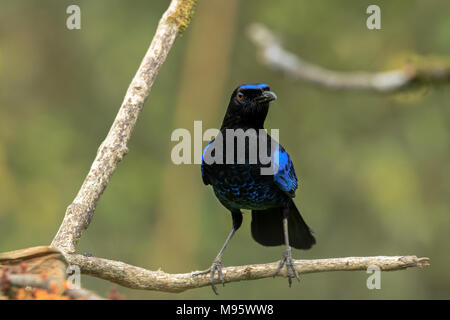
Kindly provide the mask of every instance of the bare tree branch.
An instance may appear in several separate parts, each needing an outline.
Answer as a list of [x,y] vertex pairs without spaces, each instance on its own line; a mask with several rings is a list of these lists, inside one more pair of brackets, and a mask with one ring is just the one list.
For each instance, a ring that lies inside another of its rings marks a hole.
[[100,197],[108,184],[112,174],[121,160],[127,152],[127,144],[130,138],[140,112],[149,94],[156,77],[176,38],[188,26],[195,4],[197,0],[172,0],[169,7],[162,17],[150,46],[140,66],[127,91],[121,107],[106,138],[100,146],[95,159],[85,180],[73,202],[67,208],[64,219],[55,237],[52,242],[52,246],[56,247],[64,252],[75,252],[75,247],[82,234],[88,227]]
[[248,31],[249,38],[258,46],[262,62],[274,70],[282,72],[296,80],[301,80],[323,86],[332,89],[372,90],[380,92],[389,92],[401,89],[418,82],[446,82],[450,81],[450,64],[446,61],[433,66],[423,67],[418,67],[408,64],[403,68],[395,70],[380,72],[342,72],[330,70],[308,62],[283,48],[279,39],[275,34],[263,25],[259,24],[254,24],[249,26]]
[[[202,274],[195,272],[180,274],[169,274],[160,270],[153,271],[127,264],[123,262],[75,254],[67,255],[68,262],[79,266],[82,273],[116,283],[129,288],[147,290],[152,290],[168,292],[181,292],[189,289],[198,288],[210,285],[208,272]],[[295,268],[300,274],[336,271],[346,271],[365,270],[372,265],[376,265],[383,271],[389,271],[400,270],[412,267],[421,267],[429,265],[429,259],[412,256],[378,256],[376,257],[354,257],[308,260],[294,260]],[[279,263],[274,261],[273,263],[226,267],[222,269],[225,282],[234,282],[248,280],[254,280],[272,277]],[[279,275],[286,278],[286,271],[283,267]],[[220,283],[217,274],[214,282]]]

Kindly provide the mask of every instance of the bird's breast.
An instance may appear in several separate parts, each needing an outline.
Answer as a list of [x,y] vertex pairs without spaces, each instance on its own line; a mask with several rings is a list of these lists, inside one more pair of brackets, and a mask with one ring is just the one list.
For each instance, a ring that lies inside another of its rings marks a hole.
[[286,195],[281,192],[276,186],[273,181],[273,176],[260,175],[259,165],[237,165],[216,165],[215,173],[209,180],[218,199],[228,208],[241,209],[248,209],[259,210],[282,205],[287,199]]

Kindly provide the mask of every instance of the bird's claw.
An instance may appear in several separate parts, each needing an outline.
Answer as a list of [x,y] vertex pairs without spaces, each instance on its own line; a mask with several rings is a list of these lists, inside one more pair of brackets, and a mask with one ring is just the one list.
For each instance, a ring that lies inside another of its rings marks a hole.
[[216,270],[217,272],[220,280],[223,286],[225,285],[225,281],[223,277],[222,270],[223,265],[222,264],[221,260],[217,259],[215,260],[214,260],[210,268],[203,271],[196,272],[192,273],[193,278],[194,277],[207,274],[210,273],[210,284],[214,293],[218,296],[218,292],[216,287],[214,283],[214,277]]
[[217,260],[214,260],[210,269],[210,283],[213,291],[217,296],[218,294],[217,289],[214,283],[214,276],[216,271],[217,271],[219,278],[219,279],[224,287],[225,283],[222,272],[222,263],[220,259],[215,259]]
[[299,275],[293,263],[291,251],[291,248],[289,248],[284,251],[283,256],[275,272],[274,277],[277,276],[277,275],[283,266],[286,265],[286,272],[288,279],[289,287],[291,287],[292,283],[292,273],[299,282],[300,280]]

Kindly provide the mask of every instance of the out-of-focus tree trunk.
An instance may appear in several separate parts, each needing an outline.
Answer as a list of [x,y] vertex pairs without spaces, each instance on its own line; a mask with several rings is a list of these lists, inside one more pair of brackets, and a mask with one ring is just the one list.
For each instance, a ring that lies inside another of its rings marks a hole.
[[[195,19],[188,34],[189,39],[174,116],[173,128],[186,128],[191,132],[193,140],[193,120],[203,120],[203,131],[213,126],[217,127],[226,106],[224,99],[224,85],[227,78],[231,63],[231,54],[234,41],[238,10],[238,0],[221,1],[217,0],[199,1]],[[158,266],[164,266],[164,270],[179,272],[183,270],[176,266],[181,264],[184,270],[187,266],[195,267],[195,258],[199,246],[201,219],[201,194],[197,191],[203,188],[199,165],[184,165],[176,166],[170,162],[166,169],[162,186],[161,201],[157,212],[159,217],[152,240],[154,244],[154,251],[150,252],[152,262],[157,261]],[[186,182],[192,186],[186,189]],[[192,152],[192,162],[195,157]]]

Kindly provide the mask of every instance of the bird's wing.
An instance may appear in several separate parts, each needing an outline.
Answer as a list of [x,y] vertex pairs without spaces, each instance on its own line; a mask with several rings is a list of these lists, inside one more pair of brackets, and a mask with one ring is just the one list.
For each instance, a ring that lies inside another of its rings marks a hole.
[[287,193],[292,197],[296,196],[295,195],[295,191],[298,187],[297,177],[295,171],[292,160],[289,155],[280,144],[279,147],[274,155],[275,155],[274,161],[276,166],[278,167],[278,171],[274,175],[274,181],[277,186],[282,190]]
[[205,173],[205,166],[207,165],[204,161],[204,159],[206,151],[210,145],[214,140],[214,139],[208,143],[203,151],[202,155],[202,159],[201,168],[202,179],[205,185],[206,185],[210,184]]

